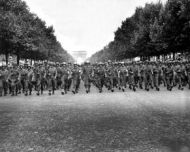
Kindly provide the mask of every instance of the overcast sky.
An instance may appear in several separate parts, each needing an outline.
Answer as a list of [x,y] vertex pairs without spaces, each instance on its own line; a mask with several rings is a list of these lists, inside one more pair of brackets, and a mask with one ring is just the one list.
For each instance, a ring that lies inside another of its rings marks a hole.
[[[29,7],[31,11],[36,14],[42,19],[46,21],[47,25],[53,25],[55,30],[55,34],[57,37],[58,41],[60,41],[64,49],[65,49],[72,54],[72,51],[87,51],[89,56],[96,52],[100,50],[111,41],[114,39],[114,33],[121,24],[122,21],[129,17],[134,13],[137,6],[144,6],[146,2],[158,2],[158,0],[25,0]],[[161,0],[164,2],[167,0]]]

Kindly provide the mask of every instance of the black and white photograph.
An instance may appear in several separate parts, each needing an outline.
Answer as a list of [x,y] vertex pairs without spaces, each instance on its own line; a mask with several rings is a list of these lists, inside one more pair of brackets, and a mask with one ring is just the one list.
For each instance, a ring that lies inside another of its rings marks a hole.
[[0,0],[0,152],[190,152],[190,0]]

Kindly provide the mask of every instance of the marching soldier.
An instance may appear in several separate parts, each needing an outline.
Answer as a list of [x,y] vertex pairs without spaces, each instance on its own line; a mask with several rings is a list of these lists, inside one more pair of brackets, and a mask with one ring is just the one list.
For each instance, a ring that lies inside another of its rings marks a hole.
[[67,68],[67,64],[64,62],[61,67],[61,94],[63,95],[67,93],[67,88],[68,82],[69,72]]
[[155,86],[157,91],[161,90],[159,88],[159,66],[156,62],[154,66],[153,64],[153,78],[154,86]]
[[73,91],[72,89],[73,94],[79,93],[78,92],[80,81],[80,72],[77,64],[74,64],[74,67],[72,71],[72,85]]
[[166,67],[166,71],[165,72],[166,78],[167,90],[172,91],[173,85],[173,80],[174,72],[172,68],[171,63],[167,65],[169,66]]
[[111,61],[108,61],[108,65],[106,70],[105,73],[106,71],[107,84],[108,90],[111,90],[111,92],[114,92],[114,77],[115,73],[113,68],[112,65]]
[[0,69],[0,98],[3,94],[3,71],[1,66]]
[[189,90],[190,88],[190,63],[188,63],[186,67],[186,75],[187,75]]
[[118,78],[119,76],[121,89],[124,93],[125,90],[126,82],[126,76],[128,71],[127,70],[124,64],[125,63],[121,63],[121,65],[120,69],[118,73]]
[[47,77],[48,85],[49,95],[51,95],[55,93],[56,85],[57,71],[57,69],[52,65],[54,64],[50,63],[50,66],[48,70]]
[[16,95],[17,97],[18,91],[18,83],[20,82],[20,78],[21,76],[19,72],[17,71],[19,70],[14,70],[12,66],[11,69],[9,76],[8,74],[8,77],[7,82],[9,83],[11,91],[12,96]]
[[82,78],[84,82],[85,90],[86,88],[86,93],[89,93],[90,92],[91,82],[92,73],[93,73],[92,67],[91,67],[89,62],[85,62],[84,65],[83,69],[82,70]]

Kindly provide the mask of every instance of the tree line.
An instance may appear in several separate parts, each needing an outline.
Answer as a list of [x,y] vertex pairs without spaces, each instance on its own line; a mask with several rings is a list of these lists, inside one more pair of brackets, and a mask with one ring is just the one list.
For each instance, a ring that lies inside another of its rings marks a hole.
[[189,43],[190,43],[190,0],[168,0],[165,5],[160,1],[156,3],[147,3],[144,7],[140,7],[136,8],[135,13],[130,17],[125,19],[122,23],[121,27],[119,27],[115,33],[114,40],[107,45],[103,49],[96,53],[90,58],[91,62],[95,62],[111,60],[121,60],[130,58],[139,57],[142,59],[149,57],[156,56],[159,58],[161,54],[162,55],[174,54],[174,58],[176,53],[185,53],[189,52],[190,47]]
[[29,8],[25,2],[21,0],[0,0],[0,54],[5,55],[6,57],[6,63],[8,63],[8,59],[9,55],[17,55],[17,64],[19,64],[19,60],[21,59],[42,60],[46,60],[60,62],[72,62],[73,60],[72,55],[68,54],[66,50],[63,49],[61,45],[56,38],[53,26],[47,26],[45,21],[41,19],[35,14],[31,13]]

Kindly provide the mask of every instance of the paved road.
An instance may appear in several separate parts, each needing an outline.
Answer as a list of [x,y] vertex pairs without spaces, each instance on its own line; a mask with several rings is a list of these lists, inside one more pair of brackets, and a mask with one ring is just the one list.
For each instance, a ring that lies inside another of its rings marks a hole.
[[92,92],[87,95],[82,87],[82,91],[76,95],[69,94],[62,96],[59,91],[53,96],[48,96],[47,93],[42,96],[38,97],[34,95],[29,97],[22,96],[14,97],[6,97],[0,98],[0,151],[20,152],[33,151],[70,152],[74,151],[79,152],[93,151],[120,152],[126,151],[137,152],[167,152],[190,151],[189,147],[190,141],[190,90],[180,91],[176,90],[169,92],[162,88],[160,92],[152,91],[150,92],[142,91],[133,92],[128,89],[125,93],[118,91],[111,93],[104,90],[104,93],[99,94],[97,89],[92,87]]

